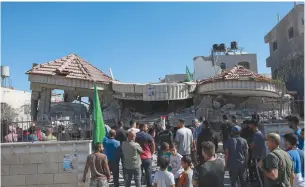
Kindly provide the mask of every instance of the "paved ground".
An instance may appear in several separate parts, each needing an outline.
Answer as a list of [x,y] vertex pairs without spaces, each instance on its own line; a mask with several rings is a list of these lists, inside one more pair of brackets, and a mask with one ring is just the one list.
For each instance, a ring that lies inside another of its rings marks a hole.
[[[231,186],[230,183],[228,172],[226,172],[225,177],[225,182],[224,187],[229,187]],[[124,181],[122,172],[122,168],[120,165],[120,180],[119,178],[120,183],[120,187],[124,187],[125,185],[124,186]],[[156,157],[154,154],[153,170],[153,174],[158,169],[156,165]],[[135,187],[135,184],[133,180],[132,179],[131,187]],[[113,185],[113,183],[110,183],[110,187],[114,186]],[[146,185],[142,185],[142,187],[146,187]]]

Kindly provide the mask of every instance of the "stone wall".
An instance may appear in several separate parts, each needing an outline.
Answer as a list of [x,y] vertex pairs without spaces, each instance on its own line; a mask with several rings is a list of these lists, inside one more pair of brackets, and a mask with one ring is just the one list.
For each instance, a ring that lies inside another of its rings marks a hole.
[[[77,141],[59,142],[55,142],[15,143],[9,143],[1,144],[1,186],[6,187],[82,187],[89,185],[82,182],[82,177],[87,155],[91,153],[91,141]],[[75,169],[71,171],[64,171],[63,166],[64,154],[76,154],[75,165]]]

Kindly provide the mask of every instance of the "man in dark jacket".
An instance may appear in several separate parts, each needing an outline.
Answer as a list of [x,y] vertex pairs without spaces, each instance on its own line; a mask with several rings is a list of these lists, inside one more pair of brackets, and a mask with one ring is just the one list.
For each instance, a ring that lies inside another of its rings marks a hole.
[[208,122],[206,121],[204,121],[203,124],[204,126],[198,136],[197,143],[196,143],[198,159],[199,160],[199,164],[203,164],[202,162],[204,161],[203,156],[201,151],[202,149],[202,143],[206,141],[210,141],[210,142],[214,143],[215,147],[215,152],[217,151],[218,147],[218,140],[215,133]]

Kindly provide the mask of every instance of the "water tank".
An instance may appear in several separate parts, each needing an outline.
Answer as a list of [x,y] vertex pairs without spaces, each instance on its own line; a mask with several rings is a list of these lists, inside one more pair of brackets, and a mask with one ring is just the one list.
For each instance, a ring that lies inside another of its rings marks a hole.
[[1,66],[1,77],[9,77],[9,66]]
[[219,44],[214,44],[213,47],[213,51],[217,51],[219,46],[217,45]]
[[232,41],[234,42],[231,42],[231,49],[238,49],[238,46],[236,41]]
[[223,52],[226,51],[226,47],[225,44],[221,43],[223,44],[219,44],[219,51]]

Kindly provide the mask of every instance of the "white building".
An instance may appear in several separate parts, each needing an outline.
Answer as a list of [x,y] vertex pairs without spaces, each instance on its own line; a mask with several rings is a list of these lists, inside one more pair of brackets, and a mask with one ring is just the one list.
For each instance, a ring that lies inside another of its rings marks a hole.
[[200,56],[194,57],[193,61],[194,67],[194,79],[198,80],[203,79],[205,79],[214,76],[219,73],[221,72],[220,65],[221,63],[225,63],[226,69],[228,69],[232,68],[236,65],[241,65],[250,70],[257,73],[258,72],[257,67],[257,58],[256,54],[249,54],[245,52],[227,52],[227,53],[219,55],[215,55],[214,58],[215,66],[213,66],[212,59],[210,56],[206,57],[207,56]]
[[1,103],[5,103],[11,106],[12,108],[16,109],[16,111],[18,115],[16,119],[13,121],[30,121],[31,119],[30,109],[31,107],[31,93],[29,92],[18,90],[16,90],[9,88],[0,87],[1,95]]

